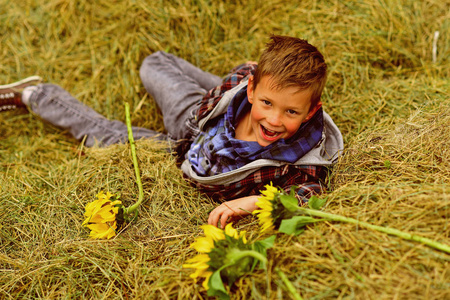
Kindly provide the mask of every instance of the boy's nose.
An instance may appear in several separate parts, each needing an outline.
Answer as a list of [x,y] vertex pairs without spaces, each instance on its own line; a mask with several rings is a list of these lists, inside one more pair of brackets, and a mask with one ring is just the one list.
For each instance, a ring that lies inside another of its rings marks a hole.
[[275,113],[271,115],[267,118],[267,120],[270,126],[278,127],[282,125],[281,118],[279,114],[277,113]]

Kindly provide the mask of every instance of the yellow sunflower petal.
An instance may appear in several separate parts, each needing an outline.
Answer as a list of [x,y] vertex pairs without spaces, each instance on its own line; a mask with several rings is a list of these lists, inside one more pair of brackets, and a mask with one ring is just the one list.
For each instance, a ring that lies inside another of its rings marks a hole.
[[193,272],[195,273],[190,274],[189,277],[194,279],[196,280],[200,277],[204,277],[204,274],[209,266],[207,265],[205,265],[205,268],[198,268]]
[[117,211],[113,210],[110,206],[106,206],[104,207],[98,211],[97,216],[106,221],[113,221],[116,219]]
[[271,219],[269,220],[270,219],[262,220],[260,219],[261,228],[261,232],[263,232],[273,228],[273,224]]
[[214,247],[214,242],[212,238],[208,237],[199,237],[189,246],[194,249],[201,253],[209,253]]
[[212,238],[215,241],[226,239],[225,238],[223,230],[220,229],[212,225],[206,224],[208,225],[202,225],[201,227],[204,231],[205,236]]
[[[207,254],[199,254],[194,257],[187,260],[185,265],[188,264],[192,266],[194,266],[194,268],[196,268],[198,264],[202,264],[207,263],[210,259],[209,255]],[[184,268],[184,265],[183,266]]]
[[273,193],[277,193],[278,191],[278,189],[272,185],[272,183],[271,183],[267,185],[265,185],[265,187],[267,191]]
[[265,186],[266,190],[261,191],[261,194],[264,195],[260,198],[264,198],[269,201],[274,199],[276,194],[279,193],[278,189],[275,187],[273,187],[272,183],[269,185],[267,185]]
[[96,195],[97,199],[102,200],[106,200],[106,196],[103,191],[101,191]]
[[99,210],[107,200],[94,200],[86,205],[85,211],[85,215],[86,217],[93,214]]
[[[187,260],[186,263],[181,266],[184,268],[188,268],[195,269],[203,271],[207,270],[209,266],[207,263],[210,259],[208,255],[206,254],[199,254],[194,257],[190,259]],[[196,278],[192,276],[200,276],[200,273],[195,272],[194,274],[191,274],[191,278]]]
[[258,214],[258,218],[271,218],[272,214],[270,211],[262,211]]
[[273,200],[275,198],[275,194],[267,191],[263,191],[261,194],[260,200],[261,199],[268,201]]
[[94,209],[95,209],[96,205],[95,201],[93,202],[91,202],[86,205],[85,210],[85,215],[86,217],[91,216]]
[[205,278],[204,283],[203,281],[202,286],[207,290],[209,289],[208,282],[209,284],[209,280],[211,276],[213,273],[209,271],[206,271],[204,274]]
[[115,230],[117,226],[116,223],[112,223],[114,224],[90,224],[86,226],[91,230],[90,237],[94,239],[101,239],[105,238],[109,239],[116,235],[116,234]]
[[239,234],[239,239],[240,237],[245,245],[247,242],[246,235],[246,231],[241,231]]
[[117,205],[122,204],[122,201],[118,200],[114,200],[116,201],[112,201],[111,204],[113,206]]
[[232,223],[228,223],[225,227],[225,234],[236,239],[238,239],[239,236],[237,231],[236,229],[232,227]]
[[256,206],[257,206],[262,209],[264,210],[271,211],[273,210],[273,206],[272,203],[266,200],[261,200],[263,201],[259,200],[261,201],[256,202]]
[[85,215],[86,219],[83,223],[82,225],[87,224],[85,223],[91,222],[91,219],[94,218],[101,209],[105,201],[101,200],[96,200],[92,202],[87,204],[86,207],[86,211],[84,215]]

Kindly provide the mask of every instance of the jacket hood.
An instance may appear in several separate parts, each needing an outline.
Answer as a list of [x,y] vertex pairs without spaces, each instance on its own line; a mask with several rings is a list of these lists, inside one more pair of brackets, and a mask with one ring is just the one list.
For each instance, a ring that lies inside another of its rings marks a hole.
[[[338,128],[328,114],[323,111],[323,118],[324,128],[322,134],[322,140],[312,149],[294,163],[292,165],[306,165],[329,166],[335,163],[342,153],[344,148],[342,135]],[[238,169],[224,173],[205,177],[197,175],[190,164],[188,160],[184,160],[181,166],[182,171],[190,178],[202,184],[213,185],[226,185],[241,180],[262,167],[280,167],[289,163],[268,159],[258,159]],[[198,123],[199,129],[202,130],[208,121],[226,112],[229,105],[236,93],[247,85],[248,81],[245,81],[225,93],[219,102],[206,117],[202,118]]]

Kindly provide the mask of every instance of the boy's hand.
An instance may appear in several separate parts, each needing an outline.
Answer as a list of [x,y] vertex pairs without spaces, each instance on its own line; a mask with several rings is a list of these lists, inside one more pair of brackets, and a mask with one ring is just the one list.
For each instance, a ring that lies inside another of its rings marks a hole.
[[226,224],[234,219],[244,217],[250,214],[253,210],[257,209],[256,203],[259,196],[249,196],[247,197],[239,198],[234,200],[228,201],[223,203],[214,209],[210,214],[208,220],[208,224],[218,227],[219,220],[220,218],[220,222],[221,228],[224,228]]

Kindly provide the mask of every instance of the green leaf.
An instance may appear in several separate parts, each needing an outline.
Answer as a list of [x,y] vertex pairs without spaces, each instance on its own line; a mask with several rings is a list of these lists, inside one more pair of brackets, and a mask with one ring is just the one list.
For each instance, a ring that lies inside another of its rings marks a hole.
[[256,243],[260,244],[263,248],[265,250],[273,247],[275,240],[276,236],[274,235],[271,236],[263,240],[255,242]]
[[298,186],[291,186],[290,190],[290,194],[289,195],[293,197],[295,197],[296,193],[296,188],[297,190]]
[[305,229],[301,229],[308,224],[320,221],[322,220],[314,219],[313,217],[303,216],[295,216],[290,219],[286,219],[282,220],[281,225],[280,223],[279,231],[283,233],[297,235],[303,232],[304,230]]
[[220,273],[221,269],[220,269],[216,271],[211,275],[211,276],[208,283],[209,288],[207,292],[208,296],[217,296],[219,299],[224,300],[229,300],[230,298],[224,286]]
[[293,212],[297,211],[299,207],[297,198],[294,197],[289,195],[280,195],[279,197],[281,202],[286,209]]
[[322,199],[314,195],[308,200],[308,206],[312,209],[318,210],[326,203],[326,199]]
[[[254,242],[252,245],[252,250],[253,250],[262,254],[266,256],[266,250],[272,247],[273,247],[275,240],[276,236],[274,235],[271,236],[263,240],[259,240]],[[251,268],[252,272],[258,263],[259,263],[261,268],[262,266],[262,262],[255,260]]]
[[255,251],[265,255],[267,249],[272,248],[275,243],[275,235],[271,235],[263,240],[254,242],[252,246],[252,249],[255,250]]

